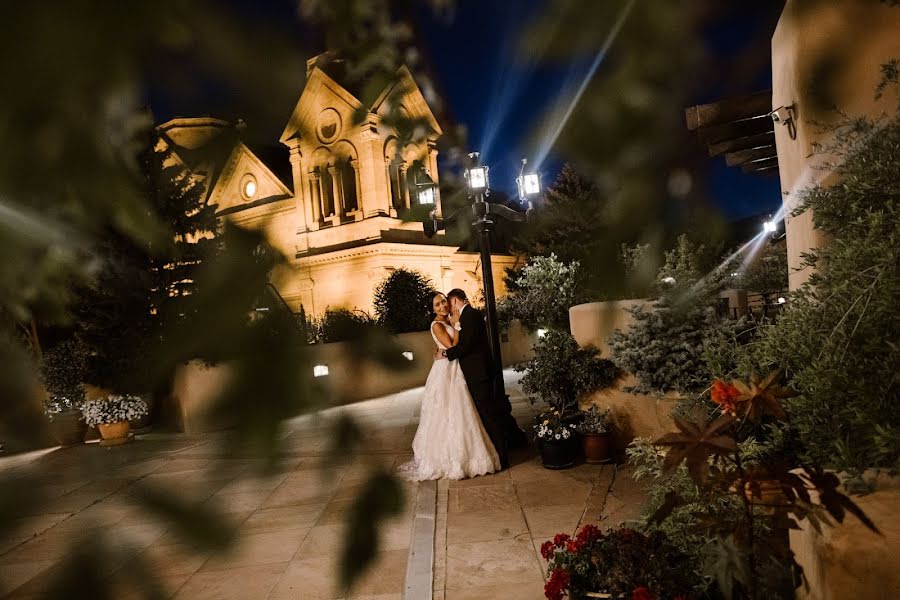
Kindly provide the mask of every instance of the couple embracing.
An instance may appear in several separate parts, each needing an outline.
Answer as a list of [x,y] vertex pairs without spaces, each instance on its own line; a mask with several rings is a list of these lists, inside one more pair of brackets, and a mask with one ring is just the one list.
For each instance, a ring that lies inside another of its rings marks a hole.
[[426,381],[418,429],[413,442],[414,460],[407,468],[410,477],[417,480],[460,479],[482,475],[504,469],[508,466],[507,445],[518,442],[521,432],[511,415],[508,399],[499,391],[484,319],[480,311],[469,305],[465,292],[455,288],[447,294],[437,293],[432,299],[432,307],[435,317],[431,325],[431,334],[438,348],[433,366]]

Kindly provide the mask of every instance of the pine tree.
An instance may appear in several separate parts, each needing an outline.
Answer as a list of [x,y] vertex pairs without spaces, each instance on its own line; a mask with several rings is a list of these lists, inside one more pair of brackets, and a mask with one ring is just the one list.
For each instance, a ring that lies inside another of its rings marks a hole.
[[148,135],[139,159],[141,183],[146,198],[146,210],[161,226],[161,232],[143,242],[118,234],[110,228],[94,248],[92,255],[100,264],[96,277],[90,285],[80,289],[75,309],[78,335],[91,350],[86,376],[87,382],[119,392],[146,393],[152,384],[145,376],[148,371],[142,364],[151,349],[162,345],[166,331],[194,315],[189,314],[185,300],[196,288],[194,273],[205,257],[214,250],[215,208],[206,204],[202,186],[190,178],[181,168],[170,163],[169,154],[158,147],[155,135]]
[[547,190],[546,198],[536,206],[527,224],[513,242],[513,249],[529,256],[548,256],[553,254],[564,263],[579,262],[584,270],[586,291],[595,298],[615,297],[622,294],[625,279],[624,266],[618,258],[622,241],[620,234],[612,236],[607,213],[608,205],[603,193],[595,183],[581,174],[571,164],[565,164],[557,179]]

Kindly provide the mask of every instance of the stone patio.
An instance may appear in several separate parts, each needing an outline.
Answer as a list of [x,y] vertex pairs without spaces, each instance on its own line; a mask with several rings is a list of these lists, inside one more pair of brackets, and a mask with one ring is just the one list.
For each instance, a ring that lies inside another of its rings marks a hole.
[[[409,448],[417,426],[421,390],[413,390],[290,421],[285,433],[288,454],[281,474],[264,479],[248,476],[256,465],[255,459],[238,456],[223,457],[218,446],[223,434],[186,435],[153,433],[125,446],[103,450],[95,444],[0,458],[0,473],[19,481],[38,475],[50,501],[17,514],[15,535],[0,541],[0,596],[13,599],[39,598],[74,546],[108,544],[102,568],[118,599],[141,598],[141,584],[125,576],[131,557],[141,558],[165,590],[164,597],[179,599],[303,600],[403,599],[408,566],[433,552],[433,599],[542,599],[544,564],[538,553],[541,542],[561,531],[572,532],[582,524],[600,522],[609,527],[636,516],[642,493],[624,470],[613,465],[581,465],[565,471],[547,471],[531,451],[515,454],[512,467],[502,473],[459,482],[440,481],[430,494],[412,483],[402,483],[407,502],[402,514],[384,524],[377,563],[349,590],[337,585],[338,557],[345,527],[345,513],[372,466],[392,468],[410,459]],[[186,544],[170,521],[158,519],[136,506],[135,496],[150,487],[210,505],[226,515],[237,531],[231,551],[220,555],[198,553]],[[321,468],[328,440],[324,420],[347,411],[367,428],[366,447],[351,463]],[[512,394],[515,416],[525,425],[531,420],[532,408],[518,390],[516,373],[507,372],[507,390]],[[429,552],[412,552],[413,521],[424,512],[434,516],[433,546],[418,533],[415,541]]]

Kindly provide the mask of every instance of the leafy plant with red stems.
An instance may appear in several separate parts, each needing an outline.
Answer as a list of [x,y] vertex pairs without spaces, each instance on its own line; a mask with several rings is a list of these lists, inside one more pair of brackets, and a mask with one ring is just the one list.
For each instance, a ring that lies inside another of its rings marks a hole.
[[[838,489],[840,482],[837,476],[816,465],[788,465],[781,463],[749,465],[738,443],[743,426],[768,420],[783,421],[787,419],[780,400],[795,395],[792,390],[778,386],[779,372],[775,371],[764,378],[752,377],[749,382],[716,380],[711,387],[711,400],[720,409],[710,417],[705,409],[698,407],[690,418],[675,415],[675,423],[679,431],[666,434],[653,443],[667,449],[663,472],[671,475],[683,462],[691,479],[702,492],[735,494],[743,506],[743,511],[732,521],[708,518],[702,513],[695,514],[697,526],[716,535],[719,545],[715,564],[716,578],[720,591],[728,598],[745,598],[754,600],[771,597],[772,590],[760,585],[761,571],[775,561],[788,561],[799,575],[799,568],[787,543],[786,528],[796,528],[804,517],[818,530],[822,524],[830,524],[829,516],[840,524],[850,512],[877,534],[878,529],[856,504]],[[662,504],[650,518],[650,524],[661,524],[676,508],[687,503],[677,492],[669,491]]]

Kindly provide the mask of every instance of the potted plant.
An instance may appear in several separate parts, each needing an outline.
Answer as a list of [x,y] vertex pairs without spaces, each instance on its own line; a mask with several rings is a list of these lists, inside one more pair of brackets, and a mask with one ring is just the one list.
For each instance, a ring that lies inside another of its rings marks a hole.
[[41,366],[43,381],[48,395],[44,403],[44,411],[49,421],[50,432],[59,444],[63,446],[76,445],[84,442],[88,426],[84,423],[81,407],[84,400],[84,392],[82,384],[87,353],[85,347],[74,338],[60,343],[45,352]]
[[537,415],[534,422],[533,429],[540,448],[542,460],[544,467],[550,469],[564,469],[573,466],[575,462],[575,431],[576,425],[563,420],[560,411],[550,410]]
[[106,397],[88,401],[83,404],[82,409],[86,423],[91,426],[97,426],[102,438],[100,445],[105,446],[119,445],[130,441],[133,437],[130,433],[130,421],[138,419],[148,413],[148,407],[144,400],[136,396],[112,394]]
[[541,545],[541,554],[548,563],[545,596],[548,600],[561,600],[564,596],[572,599],[607,598],[630,600],[687,600],[698,582],[695,574],[689,567],[687,556],[669,543],[662,532],[643,533],[629,528],[620,528],[601,532],[595,525],[587,524],[573,538],[563,532]]
[[[523,389],[532,402],[542,401],[549,405],[549,410],[538,416],[535,425],[536,440],[545,466],[554,469],[574,464],[577,447],[574,442],[574,422],[582,415],[577,409],[578,400],[581,395],[612,385],[617,375],[617,369],[611,361],[601,358],[594,348],[582,349],[568,332],[557,330],[550,330],[536,343],[534,359],[515,369],[526,372],[521,381]],[[547,434],[539,435],[542,427],[547,429]],[[562,424],[569,437],[563,438]],[[560,453],[570,453],[561,457]]]
[[608,425],[607,420],[611,409],[601,411],[593,404],[576,427],[577,432],[581,434],[582,446],[586,462],[590,464],[604,463],[610,461],[610,447]]

